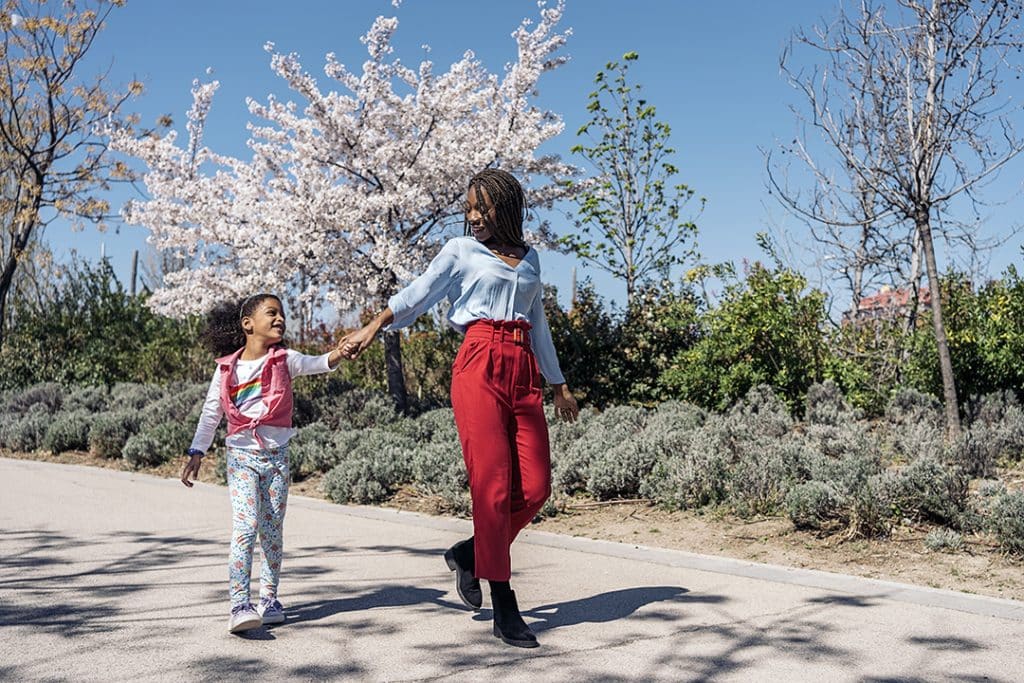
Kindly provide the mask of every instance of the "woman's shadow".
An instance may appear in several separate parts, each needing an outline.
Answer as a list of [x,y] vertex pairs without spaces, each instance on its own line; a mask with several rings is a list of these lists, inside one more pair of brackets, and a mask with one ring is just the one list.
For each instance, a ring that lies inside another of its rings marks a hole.
[[[728,600],[724,595],[691,595],[688,589],[675,586],[656,586],[631,588],[612,591],[585,598],[540,606],[523,612],[523,617],[528,618],[531,629],[537,632],[584,623],[596,623],[609,622],[628,617],[642,607],[659,602],[722,603]],[[645,619],[675,620],[680,616],[667,611],[654,611],[643,615]],[[490,620],[492,616],[489,610],[477,614],[474,618],[479,621]]]

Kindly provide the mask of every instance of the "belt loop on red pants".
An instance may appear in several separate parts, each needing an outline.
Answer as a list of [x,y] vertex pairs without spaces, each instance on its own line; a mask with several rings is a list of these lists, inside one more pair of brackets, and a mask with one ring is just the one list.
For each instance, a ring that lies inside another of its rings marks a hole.
[[471,322],[467,325],[466,338],[481,338],[488,339],[492,342],[510,342],[528,348],[530,347],[530,338],[528,332],[532,326],[526,320],[514,320],[510,321],[502,320],[479,319]]

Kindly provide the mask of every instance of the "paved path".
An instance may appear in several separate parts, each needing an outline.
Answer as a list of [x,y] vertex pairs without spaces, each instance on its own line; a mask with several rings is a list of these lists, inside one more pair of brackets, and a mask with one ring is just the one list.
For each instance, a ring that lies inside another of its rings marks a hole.
[[514,546],[515,588],[543,647],[531,651],[507,647],[490,635],[489,608],[476,615],[460,606],[440,553],[470,530],[468,522],[367,508],[347,508],[293,496],[288,511],[282,596],[290,615],[288,623],[240,637],[227,634],[226,561],[230,507],[224,488],[204,484],[188,491],[176,481],[99,469],[0,459],[0,680],[226,680],[261,679],[617,681],[621,680],[720,681],[1024,681],[1024,603],[807,571],[530,532]]

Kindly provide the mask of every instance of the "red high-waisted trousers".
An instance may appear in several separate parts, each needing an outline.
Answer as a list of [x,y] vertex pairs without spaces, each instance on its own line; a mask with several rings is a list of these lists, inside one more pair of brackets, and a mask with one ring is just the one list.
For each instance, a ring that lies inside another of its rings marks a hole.
[[475,573],[478,578],[496,581],[508,581],[511,573],[509,548],[519,531],[530,522],[549,496],[551,468],[548,434],[537,362],[529,347],[528,322],[479,320],[470,325],[453,365],[451,398],[470,486],[474,527]]

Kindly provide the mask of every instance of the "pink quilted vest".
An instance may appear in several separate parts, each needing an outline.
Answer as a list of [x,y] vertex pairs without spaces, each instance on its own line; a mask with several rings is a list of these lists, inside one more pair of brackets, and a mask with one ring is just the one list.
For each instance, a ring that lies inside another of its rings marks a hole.
[[287,350],[281,346],[275,346],[270,349],[261,373],[262,400],[268,411],[258,418],[251,418],[241,413],[231,400],[230,389],[235,377],[235,368],[244,348],[217,360],[221,373],[221,389],[220,394],[221,404],[227,419],[229,436],[245,430],[252,430],[254,437],[262,449],[263,445],[256,428],[261,425],[290,428],[292,424],[293,400],[291,377],[287,362]]

